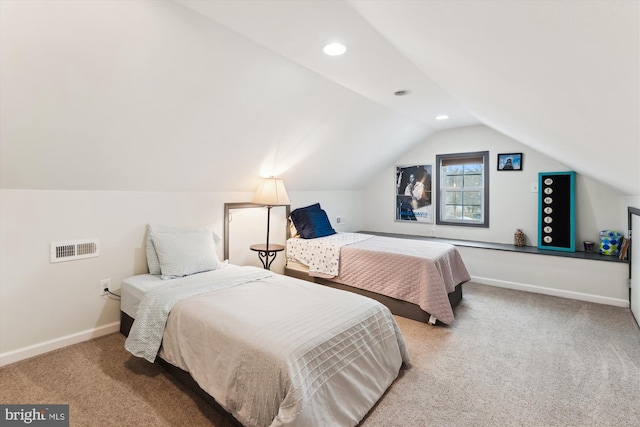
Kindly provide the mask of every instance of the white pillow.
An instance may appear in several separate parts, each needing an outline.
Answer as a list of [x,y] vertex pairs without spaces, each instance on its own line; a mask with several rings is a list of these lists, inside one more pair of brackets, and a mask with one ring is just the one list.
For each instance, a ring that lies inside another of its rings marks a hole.
[[171,233],[151,232],[151,238],[158,256],[162,279],[170,279],[207,271],[218,269],[221,265],[216,252],[216,248],[212,237],[211,230],[206,229],[201,231],[195,231],[187,233]]
[[295,238],[300,236],[290,216],[288,219],[289,225],[290,237]]
[[146,245],[146,255],[149,273],[155,275],[160,275],[161,273],[160,265],[154,244],[151,238],[151,234],[155,232],[168,233],[190,233],[208,230],[212,235],[215,245],[217,245],[221,242],[221,238],[214,232],[205,227],[192,227],[170,226],[151,224],[147,224]]

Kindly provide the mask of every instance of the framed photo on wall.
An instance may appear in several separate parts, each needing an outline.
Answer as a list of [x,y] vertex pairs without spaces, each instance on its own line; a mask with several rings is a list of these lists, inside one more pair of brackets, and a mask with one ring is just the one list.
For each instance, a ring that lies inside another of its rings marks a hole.
[[395,221],[410,221],[431,224],[435,221],[433,220],[432,177],[432,165],[404,165],[395,167],[396,198]]
[[502,153],[497,155],[497,171],[521,171],[523,164],[523,153]]

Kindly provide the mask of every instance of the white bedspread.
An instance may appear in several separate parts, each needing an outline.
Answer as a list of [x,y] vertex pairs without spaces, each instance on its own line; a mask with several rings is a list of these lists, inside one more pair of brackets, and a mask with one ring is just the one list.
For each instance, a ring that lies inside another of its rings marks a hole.
[[[271,276],[184,299],[174,305],[168,317],[160,354],[165,360],[190,373],[203,389],[245,426],[298,427],[323,426],[356,426],[398,375],[401,364],[409,360],[405,342],[395,320],[387,308],[372,299],[276,274]],[[241,267],[229,266],[228,271]]]
[[220,269],[174,279],[162,286],[154,288],[145,293],[137,308],[136,316],[125,343],[125,348],[135,356],[142,357],[151,362],[154,361],[160,347],[167,318],[174,305],[179,301],[188,297],[227,288],[272,275],[269,271],[252,267],[227,266]]

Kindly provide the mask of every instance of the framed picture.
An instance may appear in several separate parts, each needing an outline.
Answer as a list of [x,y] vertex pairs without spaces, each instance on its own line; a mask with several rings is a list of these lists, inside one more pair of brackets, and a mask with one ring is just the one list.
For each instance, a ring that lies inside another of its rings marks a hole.
[[523,153],[504,153],[497,155],[497,171],[521,171],[523,164]]
[[395,216],[395,221],[409,221],[432,224],[433,220],[432,185],[432,165],[411,165],[407,166],[395,166],[396,203]]

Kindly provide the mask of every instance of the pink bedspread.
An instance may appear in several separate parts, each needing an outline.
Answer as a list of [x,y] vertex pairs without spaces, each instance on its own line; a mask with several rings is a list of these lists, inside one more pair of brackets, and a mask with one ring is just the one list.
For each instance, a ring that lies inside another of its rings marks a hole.
[[330,280],[354,287],[374,292],[416,304],[445,324],[451,324],[455,318],[447,295],[459,284],[470,280],[470,276],[458,251],[453,245],[427,241],[374,236],[369,239],[346,246],[341,247],[339,275]]

